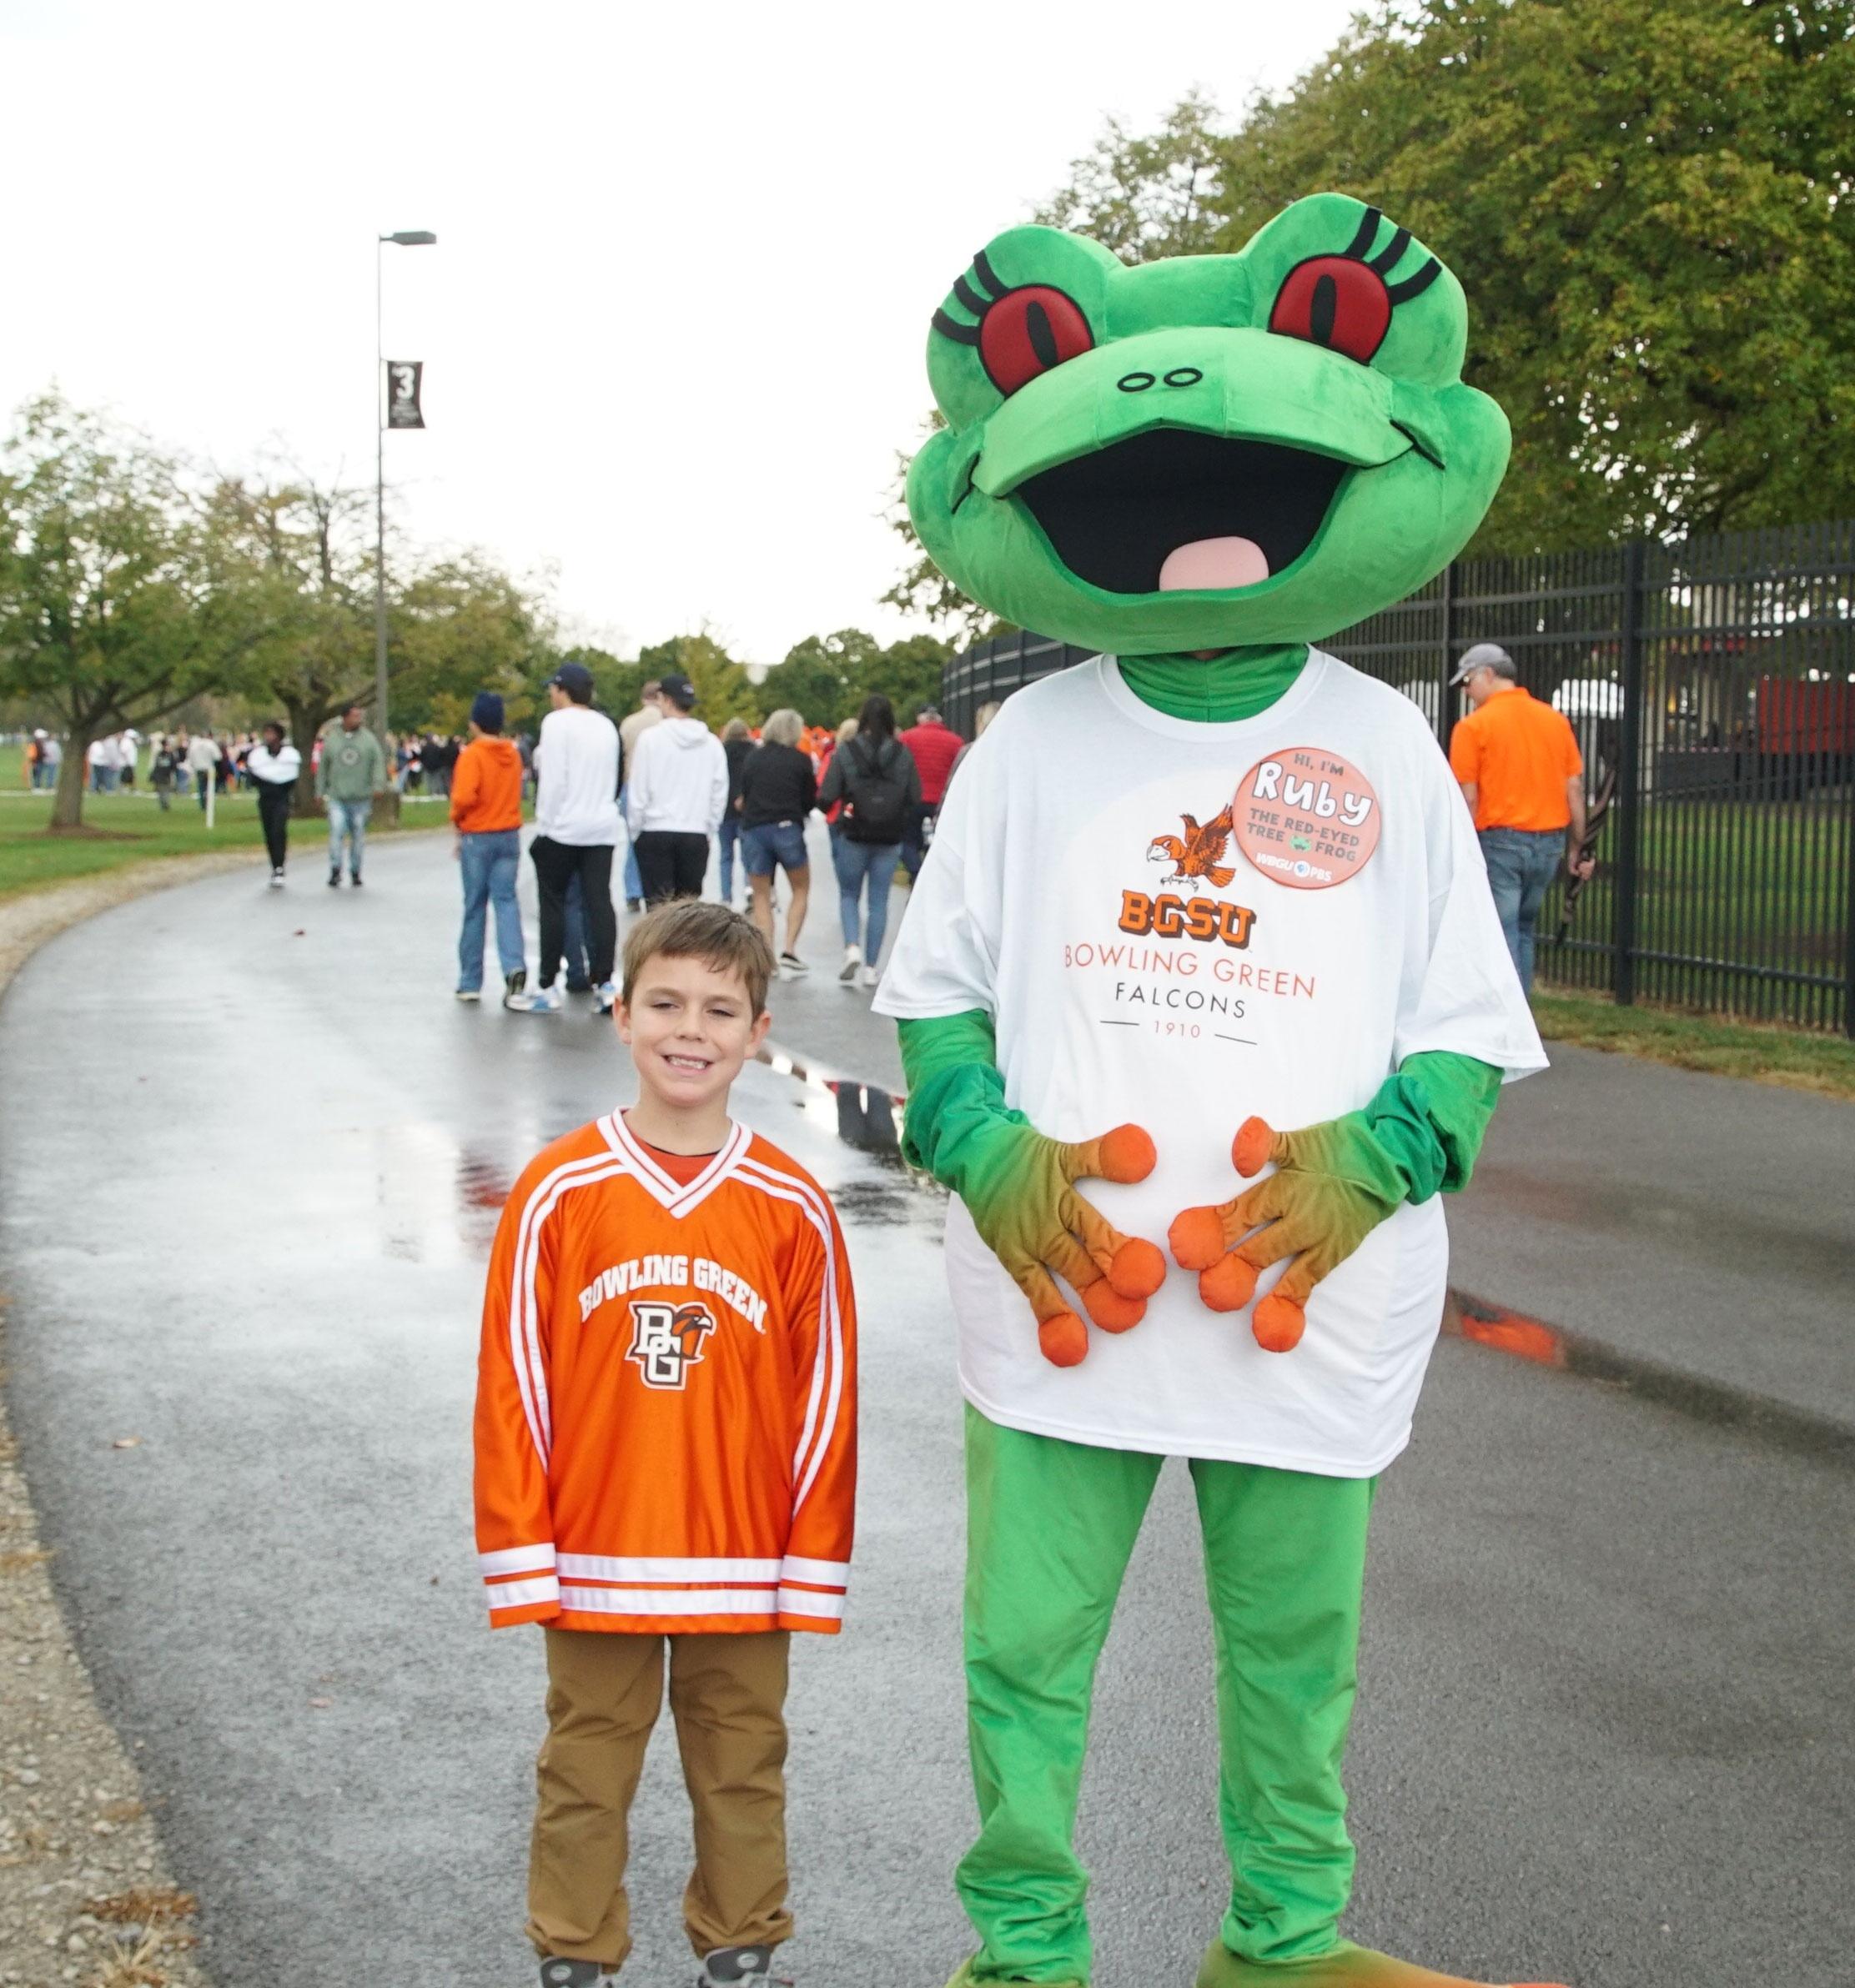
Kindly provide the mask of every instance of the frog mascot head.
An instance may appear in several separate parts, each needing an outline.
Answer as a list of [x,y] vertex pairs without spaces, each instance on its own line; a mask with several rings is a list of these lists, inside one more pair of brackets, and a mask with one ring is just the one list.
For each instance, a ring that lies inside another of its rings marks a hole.
[[1460,284],[1408,231],[1355,198],[1326,193],[1295,202],[1237,253],[1128,266],[1090,239],[1035,225],[1007,230],[978,255],[932,320],[929,374],[946,424],[918,454],[908,479],[908,506],[922,544],[938,566],[971,597],[1011,622],[1077,645],[1131,655],[1317,640],[1400,599],[1440,570],[1472,535],[1497,489],[1509,454],[1509,427],[1495,402],[1461,381],[1467,314]]

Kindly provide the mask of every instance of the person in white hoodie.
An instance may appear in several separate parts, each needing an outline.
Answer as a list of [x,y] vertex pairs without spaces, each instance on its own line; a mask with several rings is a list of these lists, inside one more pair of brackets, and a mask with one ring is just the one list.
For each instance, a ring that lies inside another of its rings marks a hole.
[[666,715],[663,721],[639,735],[626,779],[626,812],[646,902],[653,906],[675,897],[701,896],[708,861],[710,839],[719,828],[727,806],[731,783],[722,743],[706,725],[691,716],[697,695],[688,676],[672,672],[660,678],[659,694]]
[[558,1012],[564,999],[556,984],[565,949],[567,892],[576,876],[581,885],[597,1013],[609,1013],[613,1002],[616,923],[611,889],[613,858],[621,831],[617,801],[621,756],[618,730],[609,718],[591,708],[593,678],[584,665],[569,661],[560,665],[547,684],[552,709],[542,721],[534,756],[537,774],[535,834],[530,848],[540,895],[540,950],[536,988],[505,1002],[511,1007],[530,1012]]
[[260,743],[249,751],[246,769],[256,784],[259,811],[271,866],[270,889],[284,887],[288,821],[294,786],[302,768],[299,751],[287,740],[284,727],[274,720],[264,725]]

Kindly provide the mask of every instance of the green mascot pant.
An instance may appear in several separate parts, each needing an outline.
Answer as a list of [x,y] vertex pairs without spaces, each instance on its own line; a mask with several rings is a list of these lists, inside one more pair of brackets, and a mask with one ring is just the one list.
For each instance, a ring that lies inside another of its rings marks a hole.
[[[1005,1428],[966,1409],[968,1535],[964,1626],[970,1746],[981,1832],[957,1872],[958,1895],[983,1942],[970,1973],[974,1982],[1088,1983],[1092,1955],[1084,1905],[1088,1879],[1072,1847],[1095,1669],[1131,1553],[1164,1458],[1156,1455],[1084,1445]],[[1339,1770],[1354,1700],[1365,1538],[1375,1480],[1325,1477],[1237,1463],[1192,1460],[1214,1636],[1220,1750],[1220,1824],[1232,1870],[1232,1895],[1220,1934],[1229,1950],[1251,1961],[1289,1961],[1330,1950],[1350,1893],[1354,1860]]]

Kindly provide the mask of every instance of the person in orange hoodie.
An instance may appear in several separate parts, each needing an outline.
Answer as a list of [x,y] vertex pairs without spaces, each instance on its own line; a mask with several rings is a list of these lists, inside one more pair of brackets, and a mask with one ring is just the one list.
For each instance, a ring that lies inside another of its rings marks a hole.
[[465,897],[456,999],[473,1003],[480,1000],[487,906],[493,904],[505,1007],[523,992],[526,978],[524,941],[516,891],[519,866],[522,766],[517,747],[501,735],[505,716],[501,696],[485,690],[477,694],[470,712],[468,742],[460,753],[451,779],[450,810]]

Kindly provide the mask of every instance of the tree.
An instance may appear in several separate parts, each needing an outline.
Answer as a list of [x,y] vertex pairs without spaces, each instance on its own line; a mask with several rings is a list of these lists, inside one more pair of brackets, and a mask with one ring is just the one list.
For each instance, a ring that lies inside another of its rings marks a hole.
[[1085,158],[1072,162],[1072,178],[1035,215],[1038,223],[1091,236],[1130,263],[1209,252],[1215,244],[1222,217],[1218,198],[1224,142],[1214,128],[1218,113],[1212,101],[1195,89],[1173,108],[1159,132],[1150,137],[1133,136],[1119,119],[1109,118],[1105,134]]
[[[921,546],[904,499],[911,456],[897,451],[895,478],[888,494],[888,523],[906,546],[909,563],[893,586],[880,596],[881,604],[924,618],[963,645],[979,640],[998,626],[989,612],[965,595],[931,560]],[[938,409],[922,426],[928,435],[946,424]]]
[[262,630],[249,573],[209,525],[205,508],[178,465],[142,438],[48,393],[25,405],[0,454],[0,694],[28,699],[58,720],[67,740],[49,828],[54,833],[80,831],[88,749],[96,737],[159,722],[198,696],[236,688]]
[[738,716],[752,721],[760,715],[759,696],[741,666],[706,630],[693,635],[679,635],[656,645],[641,648],[638,660],[644,676],[655,676],[677,670],[687,676],[697,692],[696,715],[712,728],[719,729],[728,719]]
[[906,725],[922,706],[941,703],[943,666],[955,652],[954,645],[931,635],[923,635],[904,638],[881,650],[864,675],[863,692],[877,691],[888,697],[900,724]]
[[251,608],[262,625],[253,655],[254,694],[266,695],[281,708],[303,764],[292,804],[299,816],[315,813],[311,756],[315,739],[327,720],[372,690],[375,655],[371,551],[366,542],[373,500],[371,492],[327,488],[301,474],[285,483],[234,477],[223,479],[213,494],[209,515],[221,541],[235,549],[252,592]]
[[1849,0],[1652,0],[1624,9],[1608,0],[1427,0],[1379,9],[1280,99],[1259,103],[1226,147],[1214,199],[1223,218],[1214,246],[1234,250],[1289,199],[1333,186],[1379,204],[1435,248],[1464,281],[1473,314],[1467,376],[1504,405],[1516,429],[1514,466],[1473,550],[1523,552],[1621,538],[1806,520],[1855,511],[1855,349],[1846,333],[1855,304],[1855,206],[1847,196],[1847,106],[1855,98],[1855,5]]
[[879,651],[874,639],[861,630],[847,630],[828,635],[808,636],[792,646],[781,663],[768,672],[758,691],[763,716],[781,707],[796,709],[808,724],[835,727],[855,711],[862,675]]
[[485,688],[502,695],[511,724],[535,709],[534,681],[554,655],[547,609],[540,595],[510,575],[484,551],[469,549],[446,559],[413,565],[390,605],[389,635],[395,705],[407,728],[430,727],[446,735],[462,731],[475,694]]

